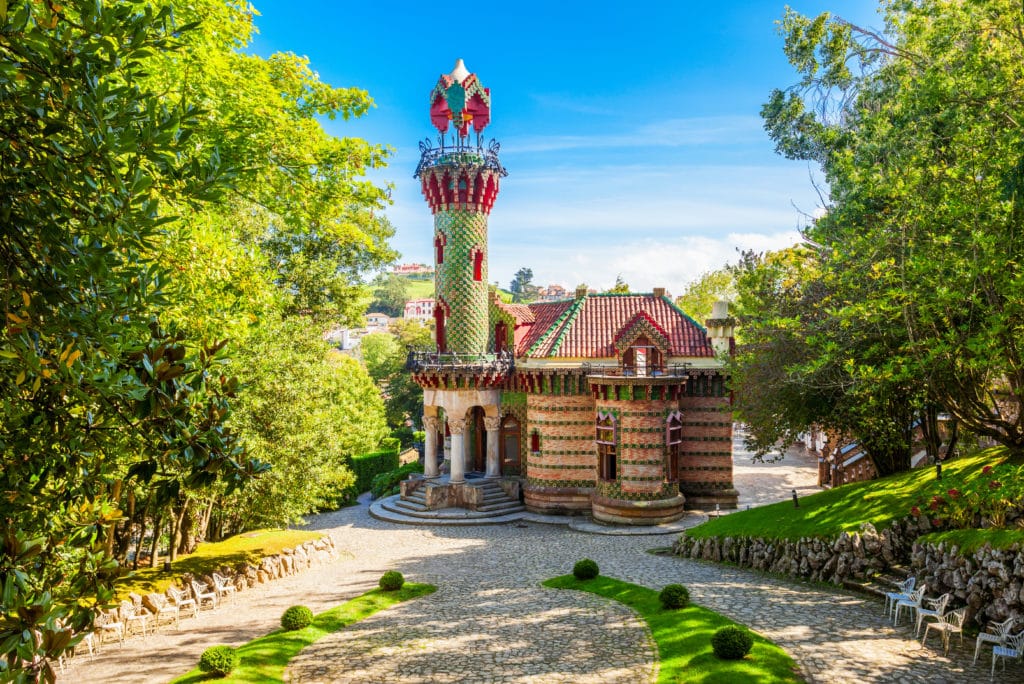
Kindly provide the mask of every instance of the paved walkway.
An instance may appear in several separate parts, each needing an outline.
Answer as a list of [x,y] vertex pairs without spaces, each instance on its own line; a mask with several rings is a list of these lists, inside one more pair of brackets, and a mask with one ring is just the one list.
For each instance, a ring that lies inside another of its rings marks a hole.
[[[154,637],[130,640],[122,649],[108,645],[96,660],[78,659],[65,680],[116,682],[165,681],[193,666],[204,648],[219,643],[240,643],[273,630],[285,607],[300,602],[318,612],[372,588],[385,569],[400,569],[410,580],[438,585],[436,594],[374,615],[353,630],[324,639],[295,662],[289,674],[295,682],[612,682],[644,682],[653,678],[653,653],[646,630],[617,605],[581,594],[539,589],[540,580],[569,572],[575,561],[586,556],[596,560],[605,574],[654,588],[675,581],[689,586],[693,600],[747,624],[790,651],[811,682],[947,682],[984,681],[988,673],[984,663],[971,667],[969,654],[955,645],[951,659],[914,641],[908,628],[893,629],[883,616],[879,600],[776,579],[747,570],[645,553],[666,538],[585,534],[560,526],[533,523],[467,528],[403,527],[369,518],[365,505],[318,516],[313,526],[331,534],[346,555],[335,562],[240,595],[230,605]],[[999,681],[1021,681],[1024,669],[1012,663]]]

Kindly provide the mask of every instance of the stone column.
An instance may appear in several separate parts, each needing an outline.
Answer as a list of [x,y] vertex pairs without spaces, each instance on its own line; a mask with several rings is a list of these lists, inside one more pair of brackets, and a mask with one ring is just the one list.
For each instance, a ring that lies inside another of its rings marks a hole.
[[451,460],[450,483],[459,483],[464,482],[465,462],[464,434],[466,423],[464,418],[460,419],[448,418],[448,425],[451,435]]
[[500,417],[484,417],[484,425],[486,432],[487,453],[486,456],[486,472],[485,476],[488,478],[495,478],[500,477],[500,453],[499,449],[500,429],[501,420]]
[[424,457],[424,473],[426,477],[438,477],[437,446],[436,442],[438,423],[438,417],[423,415],[423,424],[425,432]]

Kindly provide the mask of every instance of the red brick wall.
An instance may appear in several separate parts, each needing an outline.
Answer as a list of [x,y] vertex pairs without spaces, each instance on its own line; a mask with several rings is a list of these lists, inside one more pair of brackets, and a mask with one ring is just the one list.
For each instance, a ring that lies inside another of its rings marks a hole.
[[683,425],[683,442],[681,446],[680,479],[680,489],[685,494],[732,488],[733,477],[732,466],[732,444],[733,432],[729,397],[683,397],[680,401]]
[[529,394],[527,398],[526,441],[529,450],[534,430],[540,433],[540,453],[527,453],[527,477],[538,485],[568,487],[593,486],[597,476],[597,464],[595,447],[594,400],[591,396],[557,396]]

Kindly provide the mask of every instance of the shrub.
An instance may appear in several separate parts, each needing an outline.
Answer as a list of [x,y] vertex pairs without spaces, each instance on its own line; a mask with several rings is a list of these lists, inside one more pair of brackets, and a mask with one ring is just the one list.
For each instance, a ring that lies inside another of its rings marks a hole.
[[360,493],[370,490],[374,476],[391,471],[399,467],[398,453],[397,449],[387,449],[351,457],[351,466],[356,478],[356,487]]
[[711,639],[711,644],[715,654],[721,659],[728,660],[738,660],[743,658],[751,649],[753,645],[753,638],[747,630],[737,626],[728,626],[718,629]]
[[677,584],[670,584],[665,586],[659,594],[659,598],[664,608],[672,610],[686,607],[689,601],[689,592],[683,585]]
[[407,478],[411,473],[423,473],[423,466],[417,461],[403,465],[393,470],[373,476],[371,491],[374,498],[378,498],[398,493],[399,489],[399,483]]
[[579,561],[574,565],[573,574],[578,580],[589,580],[599,576],[599,568],[597,563],[590,559],[584,559]]
[[240,657],[236,650],[230,646],[226,645],[218,645],[206,649],[202,654],[199,663],[199,669],[203,672],[216,674],[222,677],[229,675],[239,665]]
[[297,605],[289,608],[282,614],[281,621],[281,626],[285,629],[291,631],[302,629],[310,625],[313,620],[313,613],[309,608],[301,605]]
[[404,577],[399,571],[386,571],[381,577],[379,581],[379,587],[386,591],[396,591],[402,588],[404,584]]

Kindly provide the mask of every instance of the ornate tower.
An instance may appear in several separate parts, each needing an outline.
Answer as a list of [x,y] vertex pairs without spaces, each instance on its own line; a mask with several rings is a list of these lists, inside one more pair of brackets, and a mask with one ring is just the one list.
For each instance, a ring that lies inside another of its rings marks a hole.
[[434,216],[435,312],[437,351],[463,354],[486,354],[489,336],[488,315],[487,219],[499,190],[499,179],[507,174],[498,157],[499,144],[494,140],[484,149],[480,135],[490,121],[490,93],[459,59],[450,74],[442,75],[430,95],[430,118],[439,133],[437,148],[428,139],[420,143],[421,159],[414,176],[421,180],[422,192]]

